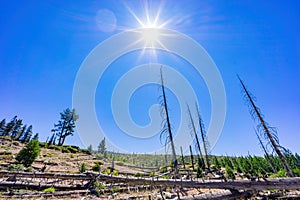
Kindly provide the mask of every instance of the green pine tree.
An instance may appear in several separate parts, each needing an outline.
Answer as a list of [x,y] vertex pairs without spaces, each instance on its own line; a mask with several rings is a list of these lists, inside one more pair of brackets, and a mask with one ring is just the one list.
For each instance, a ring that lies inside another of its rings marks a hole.
[[18,162],[18,163],[22,164],[26,167],[27,167],[31,166],[34,161],[38,156],[40,152],[40,148],[38,140],[31,140],[31,141],[27,143],[23,149],[16,155],[16,159]]

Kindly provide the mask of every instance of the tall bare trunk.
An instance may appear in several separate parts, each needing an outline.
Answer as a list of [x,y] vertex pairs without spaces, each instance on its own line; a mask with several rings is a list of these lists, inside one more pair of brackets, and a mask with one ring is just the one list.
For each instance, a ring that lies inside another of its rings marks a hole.
[[205,132],[204,127],[200,113],[197,103],[196,104],[197,113],[198,117],[199,123],[201,135],[204,149],[205,153],[205,157],[208,170],[210,171],[210,165],[208,151],[208,146],[205,133],[203,132]]
[[187,104],[188,111],[190,118],[191,123],[193,132],[195,137],[198,149],[200,156],[200,160],[201,158],[202,164],[203,162],[205,166],[204,158],[203,160],[203,155],[201,149],[200,143],[198,137],[195,126],[191,113],[189,106]]
[[161,84],[163,100],[163,105],[165,113],[168,134],[171,146],[173,159],[173,164],[175,172],[175,176],[179,175],[178,174],[178,163],[175,148],[174,144],[172,131],[171,129],[171,125],[169,117],[167,102],[165,91],[164,82],[162,73],[162,69],[160,69],[161,80]]
[[238,77],[239,80],[241,84],[245,94],[249,102],[252,109],[253,109],[253,113],[258,119],[263,129],[264,134],[267,136],[274,150],[277,154],[282,164],[288,175],[288,176],[292,177],[294,176],[292,172],[289,168],[287,162],[286,162],[282,153],[279,148],[279,143],[278,141],[274,139],[274,133],[272,134],[267,124],[263,118],[258,108],[255,104],[254,101],[251,96],[244,84],[242,80]]
[[182,161],[182,163],[185,170],[185,167],[186,169],[185,164],[183,153],[182,146],[180,146],[181,153]]
[[191,145],[189,146],[191,159],[193,171],[194,169],[194,159]]

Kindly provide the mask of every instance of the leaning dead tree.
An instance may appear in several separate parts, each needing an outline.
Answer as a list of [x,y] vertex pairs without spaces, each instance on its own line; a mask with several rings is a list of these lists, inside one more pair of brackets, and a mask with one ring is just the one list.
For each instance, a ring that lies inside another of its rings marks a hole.
[[188,105],[187,105],[189,117],[190,117],[191,127],[192,125],[192,131],[194,134],[194,135],[198,149],[200,156],[200,158],[203,164],[205,164],[203,157],[203,155],[201,149],[200,143],[199,140],[195,126],[194,121],[192,117],[190,109]]
[[161,81],[162,97],[162,103],[161,101],[162,109],[162,115],[165,119],[164,118],[163,128],[161,132],[160,138],[161,138],[166,134],[167,134],[165,142],[165,147],[170,141],[172,153],[173,159],[173,165],[175,172],[175,176],[179,175],[178,174],[178,163],[175,148],[174,144],[173,137],[170,120],[169,115],[167,102],[164,84],[164,81],[162,71],[162,67],[160,70]]
[[268,152],[261,139],[259,136],[259,135],[255,129],[255,131],[256,135],[259,141],[259,143],[264,152],[266,159],[271,167],[273,172],[276,173],[277,170],[275,168],[271,158]]
[[194,166],[194,159],[191,145],[189,145],[190,154],[193,171],[195,169]]
[[283,166],[286,171],[288,176],[292,177],[294,176],[287,163],[281,151],[281,149],[285,149],[284,148],[280,146],[279,141],[276,130],[275,128],[269,126],[267,122],[264,119],[258,107],[256,106],[254,101],[249,91],[248,91],[240,77],[238,75],[238,78],[242,86],[244,94],[246,99],[249,104],[249,107],[251,115],[254,121],[258,121],[260,123],[257,127],[258,131],[263,137],[267,139],[269,146],[275,151],[279,158]]
[[203,144],[205,154],[205,158],[208,170],[210,171],[210,166],[208,150],[208,141],[206,137],[205,130],[202,118],[201,117],[200,113],[197,102],[196,105],[197,112],[199,123],[201,136]]

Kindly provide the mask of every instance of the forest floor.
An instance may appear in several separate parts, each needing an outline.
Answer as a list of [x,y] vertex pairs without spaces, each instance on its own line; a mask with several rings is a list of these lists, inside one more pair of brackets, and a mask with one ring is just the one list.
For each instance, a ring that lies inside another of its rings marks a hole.
[[[112,182],[101,182],[101,177],[97,187],[92,189],[86,185],[90,184],[88,179],[83,179],[84,175],[79,172],[82,164],[85,163],[87,172],[92,172],[93,167],[98,163],[102,164],[100,172],[93,172],[96,173],[126,178],[135,178],[140,179],[147,178],[155,180],[160,173],[153,167],[148,167],[132,166],[132,163],[116,161],[112,162],[112,159],[101,159],[95,155],[90,155],[86,152],[80,151],[73,153],[68,152],[63,153],[60,148],[42,148],[39,156],[34,162],[31,167],[26,169],[16,163],[15,156],[24,146],[22,143],[8,139],[1,138],[0,141],[0,172],[2,173],[0,179],[0,199],[5,199],[9,198],[18,199],[111,199],[206,199],[226,199],[247,198],[251,199],[280,198],[300,199],[300,190],[269,190],[261,192],[255,192],[243,191],[237,195],[232,191],[225,189],[193,188],[181,188],[179,180],[177,187],[172,187],[152,185],[132,185],[124,183]],[[57,177],[62,174],[68,174],[81,176],[82,180],[76,180],[71,178],[61,179]],[[184,175],[185,178],[192,179],[192,181],[202,183],[204,179],[197,179],[193,176]],[[41,188],[51,185],[56,190],[49,192]],[[58,174],[56,178],[47,177],[43,178],[43,173],[48,176],[54,175]],[[36,172],[39,176],[32,178],[30,174],[34,175]],[[218,182],[224,182],[224,179],[212,180]],[[210,182],[208,175],[204,182]],[[18,173],[14,175],[10,174],[5,174],[6,172],[11,173]],[[65,189],[64,187],[70,187],[70,190]],[[113,166],[114,171],[110,170]],[[32,188],[36,187],[38,189],[29,189]]]

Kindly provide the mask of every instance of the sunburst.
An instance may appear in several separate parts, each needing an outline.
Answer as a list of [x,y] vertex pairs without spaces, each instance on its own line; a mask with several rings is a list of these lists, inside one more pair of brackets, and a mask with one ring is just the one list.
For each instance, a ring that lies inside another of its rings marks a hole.
[[140,56],[143,56],[146,50],[150,50],[150,51],[152,55],[156,60],[157,55],[156,54],[156,47],[158,46],[163,49],[164,45],[161,43],[160,38],[162,35],[162,30],[172,21],[170,20],[169,20],[162,22],[160,18],[163,9],[163,5],[161,3],[156,10],[156,13],[153,17],[150,13],[149,5],[148,5],[146,1],[144,7],[145,8],[144,13],[144,19],[141,18],[137,16],[137,15],[129,6],[125,5],[125,6],[129,12],[139,24],[139,27],[137,27],[137,31],[139,32],[141,36],[140,41],[144,41],[144,47],[142,51]]

